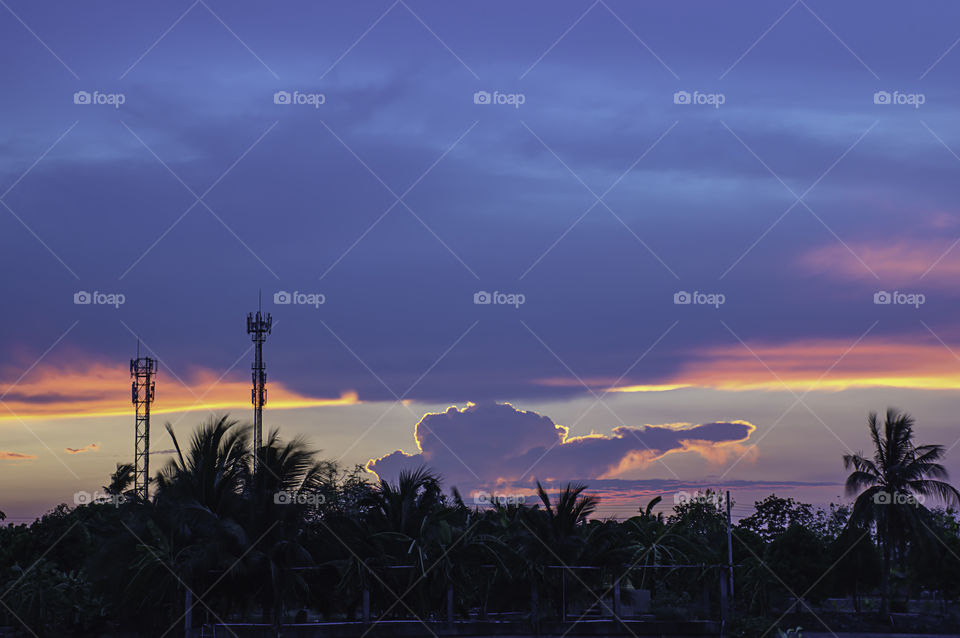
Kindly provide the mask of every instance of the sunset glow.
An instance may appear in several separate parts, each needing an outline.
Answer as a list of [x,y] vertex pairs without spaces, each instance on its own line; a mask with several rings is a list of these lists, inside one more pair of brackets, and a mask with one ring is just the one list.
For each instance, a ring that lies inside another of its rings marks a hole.
[[[96,364],[82,370],[77,367],[67,369],[40,365],[5,394],[0,402],[7,411],[0,414],[0,422],[27,419],[78,418],[129,415],[131,410],[130,375],[128,366]],[[250,404],[250,382],[234,374],[224,377],[211,371],[197,368],[182,381],[163,369],[156,401],[150,410],[156,415],[191,411],[240,411],[248,409]],[[281,383],[273,383],[270,388],[269,407],[277,410],[356,405],[361,402],[355,392],[346,391],[336,398],[309,397],[290,391]],[[2,395],[12,382],[8,381],[0,389]]]

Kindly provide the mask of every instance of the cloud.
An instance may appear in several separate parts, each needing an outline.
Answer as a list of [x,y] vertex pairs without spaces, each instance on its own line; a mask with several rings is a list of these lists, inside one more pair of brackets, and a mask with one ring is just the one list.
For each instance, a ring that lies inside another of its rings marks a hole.
[[[825,500],[843,491],[843,484],[836,481],[745,480],[740,479],[700,480],[654,479],[611,479],[593,480],[589,482],[589,493],[601,497],[604,510],[609,514],[628,516],[634,514],[656,496],[662,497],[661,509],[669,510],[675,505],[682,494],[704,493],[708,490],[719,492],[730,490],[736,504],[746,505],[753,501],[762,499],[772,493],[781,495],[799,492],[807,494],[814,493],[823,494]],[[564,487],[564,481],[546,481],[543,486],[549,491],[558,491]],[[522,491],[528,503],[535,498],[533,490]],[[499,489],[495,494],[504,492]]]
[[74,448],[66,447],[65,451],[70,454],[77,454],[95,451],[99,449],[99,443],[92,443],[86,446],[78,448]]
[[[32,417],[60,418],[65,417],[131,415],[133,410],[130,400],[130,373],[127,365],[116,363],[87,362],[80,360],[70,360],[56,364],[43,364],[36,367],[27,378],[21,380],[6,395],[4,403],[10,408],[9,414],[0,415],[0,421]],[[224,377],[210,369],[194,366],[183,382],[170,376],[161,376],[158,385],[157,397],[151,411],[155,414],[172,413],[193,409],[224,410],[248,407],[250,393],[249,379],[238,374]],[[270,409],[286,409],[357,404],[359,400],[355,392],[345,391],[337,398],[313,397],[298,393],[279,382],[270,382]],[[14,365],[0,369],[0,386],[5,385],[4,377],[15,379],[23,373]]]
[[15,452],[8,451],[4,451],[0,450],[0,460],[32,460],[38,458],[34,455],[26,454]]
[[403,470],[425,465],[440,473],[448,484],[462,487],[502,484],[528,484],[535,480],[590,480],[614,477],[627,470],[643,466],[670,453],[693,451],[712,461],[724,457],[724,447],[745,443],[756,427],[746,421],[721,421],[696,425],[680,424],[615,427],[609,435],[594,434],[570,437],[568,427],[556,424],[549,418],[531,411],[519,410],[506,403],[470,403],[464,408],[451,407],[443,413],[427,413],[415,427],[415,437],[420,453],[409,454],[399,450],[368,462],[367,468],[383,478],[393,479]]
[[808,339],[777,343],[753,341],[746,347],[740,344],[704,348],[701,360],[687,363],[673,380],[679,384],[728,390],[749,390],[834,391],[858,387],[888,387],[953,390],[960,384],[960,374],[952,351],[934,338],[926,338],[922,341],[869,336],[858,341],[855,348],[851,348],[851,341],[842,339]]
[[[884,240],[868,243],[839,244],[833,243],[818,247],[803,254],[798,261],[801,268],[808,273],[832,278],[841,277],[848,280],[861,281],[873,288],[881,288],[879,284],[890,285],[923,285],[928,287],[947,288],[951,290],[960,272],[960,252],[954,252],[950,239],[941,237],[936,239],[916,239]],[[946,223],[953,218],[936,217],[933,223]],[[879,283],[871,270],[880,277]]]

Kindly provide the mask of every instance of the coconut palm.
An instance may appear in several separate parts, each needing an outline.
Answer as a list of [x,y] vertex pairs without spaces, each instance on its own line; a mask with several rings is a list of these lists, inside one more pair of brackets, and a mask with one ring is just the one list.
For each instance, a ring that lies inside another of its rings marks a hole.
[[377,489],[371,496],[371,516],[382,530],[400,534],[412,539],[418,536],[426,519],[441,502],[440,478],[424,466],[415,470],[400,472],[397,483],[393,484],[382,478]]
[[118,463],[116,466],[116,471],[110,475],[110,480],[109,485],[103,486],[105,493],[111,496],[117,496],[124,495],[131,487],[134,481],[134,468],[133,464],[127,463]]
[[[448,523],[444,521],[445,511],[439,477],[424,466],[414,470],[400,472],[396,484],[383,479],[369,496],[368,509],[368,521],[373,532],[373,540],[380,546],[384,557],[392,560],[395,566],[404,566],[410,569],[395,572],[406,576],[397,576],[394,584],[404,590],[412,588],[410,595],[414,600],[412,606],[426,612],[429,606],[427,601],[426,584],[420,581],[433,561],[430,557],[441,554],[434,551],[438,541],[449,534]],[[385,581],[392,582],[392,577],[384,574]]]
[[868,426],[874,449],[871,459],[860,453],[843,455],[844,468],[852,471],[846,481],[846,494],[856,497],[850,521],[852,525],[873,525],[883,550],[883,570],[881,576],[881,612],[886,613],[889,608],[889,573],[894,550],[902,557],[908,539],[925,537],[928,527],[923,520],[929,511],[922,505],[925,498],[932,497],[949,504],[960,504],[960,493],[947,482],[948,472],[940,462],[946,451],[942,445],[915,445],[913,441],[914,418],[889,407],[881,428],[877,413],[871,412],[868,417]]
[[[550,590],[557,615],[562,616],[565,611],[562,607],[560,592],[567,574],[565,570],[550,573],[544,570],[545,566],[559,564],[566,565],[580,564],[586,545],[585,535],[581,533],[588,518],[597,508],[599,501],[597,497],[584,494],[587,486],[579,483],[573,484],[569,483],[553,499],[538,480],[537,493],[541,503],[533,508],[526,508],[519,519],[529,532],[530,538],[524,543],[527,555],[533,563],[530,570],[534,576],[533,585],[539,581]],[[540,596],[532,591],[531,595]]]
[[653,513],[653,509],[662,501],[662,496],[657,496],[641,509],[640,515],[632,517],[622,524],[634,544],[643,549],[637,559],[629,561],[637,566],[645,568],[639,570],[639,576],[631,577],[636,587],[648,589],[653,589],[657,581],[658,573],[656,566],[668,565],[672,563],[683,563],[689,560],[688,553],[694,546],[675,529],[676,525],[667,523],[662,512]]
[[[156,523],[171,540],[168,554],[179,583],[183,583],[186,597],[185,612],[191,612],[190,591],[195,590],[204,591],[216,581],[210,574],[227,572],[228,576],[209,597],[229,602],[239,598],[227,590],[241,579],[233,578],[233,573],[242,569],[241,558],[245,557],[250,538],[241,523],[248,508],[243,493],[250,481],[249,427],[225,416],[209,418],[192,433],[188,449],[183,449],[170,424],[166,425],[177,453],[157,475],[157,491],[155,499]],[[155,543],[151,543],[151,554],[161,554]]]
[[190,501],[199,508],[215,513],[224,514],[230,511],[237,503],[249,478],[249,428],[225,415],[208,419],[192,435],[189,449],[185,455],[171,425],[165,424],[177,453],[160,472],[157,477],[159,499],[173,498],[181,501]]
[[246,492],[249,514],[243,517],[247,538],[255,542],[255,546],[247,550],[245,558],[247,576],[251,576],[251,588],[263,588],[263,595],[257,597],[268,602],[263,606],[270,610],[275,632],[279,630],[286,601],[309,596],[305,579],[293,568],[313,565],[313,558],[304,543],[304,532],[310,512],[322,504],[320,487],[325,465],[316,458],[317,452],[310,447],[304,437],[297,437],[287,442],[281,441],[278,429],[272,429],[259,452],[257,471],[248,483]]
[[599,499],[594,496],[584,494],[587,488],[585,484],[567,484],[557,497],[556,502],[552,502],[550,497],[538,480],[537,485],[537,492],[547,516],[547,538],[542,539],[548,542],[558,542],[560,552],[571,542],[578,538],[577,530],[596,509],[599,504]]

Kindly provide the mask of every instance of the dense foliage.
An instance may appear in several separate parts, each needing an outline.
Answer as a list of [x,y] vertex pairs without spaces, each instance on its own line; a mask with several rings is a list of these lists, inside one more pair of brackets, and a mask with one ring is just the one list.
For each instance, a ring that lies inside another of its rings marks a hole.
[[[301,437],[284,442],[276,431],[269,432],[253,472],[249,427],[223,417],[203,423],[184,446],[170,430],[177,454],[154,479],[150,503],[132,501],[132,467],[120,464],[104,489],[107,498],[72,509],[63,504],[30,525],[0,526],[0,625],[25,628],[37,636],[127,631],[160,635],[185,623],[253,621],[278,625],[298,619],[361,620],[367,608],[372,619],[407,618],[444,621],[450,611],[458,618],[511,618],[531,623],[610,610],[612,589],[650,591],[649,613],[662,618],[719,618],[728,547],[726,502],[710,491],[677,501],[671,511],[658,498],[640,507],[634,517],[619,521],[592,517],[599,502],[579,484],[551,493],[541,487],[525,503],[496,501],[485,507],[465,503],[457,491],[444,492],[440,478],[426,469],[402,474],[397,482],[368,483],[362,468],[344,469],[320,458]],[[878,492],[949,499],[957,493],[943,481],[940,446],[913,446],[911,418],[891,412],[883,425],[871,414],[870,430],[876,450],[874,457],[845,456],[856,504],[822,509],[773,495],[755,504],[753,512],[734,525],[731,534],[735,572],[735,618],[765,618],[764,631],[790,611],[808,612],[828,598],[848,598],[859,612],[866,594],[881,594],[882,604],[935,594],[943,607],[960,594],[960,523],[953,511],[928,509],[918,498],[876,498]]]

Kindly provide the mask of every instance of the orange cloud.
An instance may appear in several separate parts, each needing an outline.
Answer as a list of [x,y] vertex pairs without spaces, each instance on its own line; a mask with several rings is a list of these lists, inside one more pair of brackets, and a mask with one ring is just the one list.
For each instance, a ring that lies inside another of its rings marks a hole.
[[[684,387],[705,387],[724,390],[780,390],[805,391],[811,389],[837,391],[849,388],[884,387],[927,389],[960,389],[960,349],[956,354],[940,343],[896,343],[882,339],[864,340],[852,348],[850,340],[824,339],[820,340],[803,340],[780,344],[750,343],[748,349],[739,344],[710,348],[683,366],[682,371],[669,380],[673,384]],[[634,385],[609,389],[615,392],[632,392]]]
[[0,460],[32,460],[38,458],[34,455],[32,455],[8,451],[4,451],[0,450]]
[[[0,405],[6,408],[6,413],[0,412],[0,421],[20,419],[130,415],[132,411],[130,374],[128,365],[108,365],[96,363],[84,367],[40,365],[17,384],[0,382]],[[250,408],[250,380],[239,374],[220,379],[220,375],[206,369],[198,368],[180,380],[163,369],[158,373],[156,395],[151,411],[156,414],[201,410],[229,411]],[[274,381],[269,384],[268,406],[272,409],[287,409],[356,404],[360,402],[355,392],[347,391],[337,398],[318,398],[301,395]],[[5,377],[15,380],[19,374],[12,370]]]
[[92,443],[88,445],[80,448],[74,448],[66,447],[65,451],[70,454],[75,454],[84,453],[90,451],[95,451],[99,449],[99,443]]
[[953,285],[960,273],[960,247],[951,250],[952,241],[948,239],[932,240],[903,240],[850,244],[850,250],[837,243],[828,244],[807,253],[800,258],[799,265],[809,273],[834,277],[841,276],[850,279],[877,282],[876,278],[857,258],[862,259],[880,278],[880,282],[886,285],[918,285],[924,283],[931,285]]
[[[548,387],[583,387],[585,383],[589,388],[600,388],[612,386],[616,383],[617,379],[611,377],[607,378],[591,378],[582,380],[568,377],[551,377],[537,380],[537,384]],[[607,392],[658,392],[667,391],[689,387],[686,383],[663,383],[661,384],[649,384],[609,387]]]

